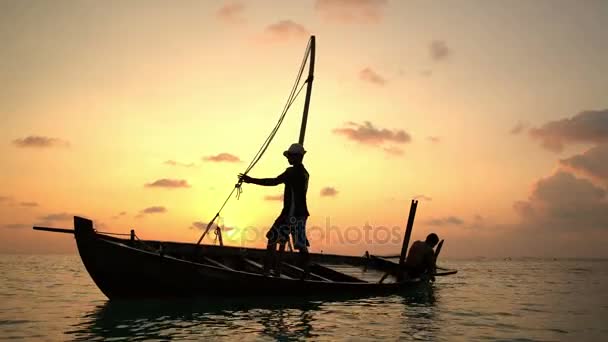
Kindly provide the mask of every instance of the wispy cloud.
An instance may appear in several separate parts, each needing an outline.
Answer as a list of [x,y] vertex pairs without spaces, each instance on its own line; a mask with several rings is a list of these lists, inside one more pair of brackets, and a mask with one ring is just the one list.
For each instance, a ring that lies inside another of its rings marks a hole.
[[372,23],[378,23],[383,19],[384,11],[388,4],[388,0],[316,0],[314,7],[317,13],[325,20],[333,22],[354,24],[357,23],[363,23],[367,24]]
[[221,20],[231,24],[244,22],[243,14],[246,7],[243,2],[239,1],[228,1],[220,7],[216,13],[217,17]]
[[111,218],[113,219],[117,219],[123,216],[127,215],[127,212],[125,211],[123,211],[121,212],[116,215]]
[[69,142],[61,139],[43,136],[38,136],[34,135],[32,136],[28,136],[24,138],[19,138],[12,141],[13,145],[19,148],[40,148],[63,147],[69,147]]
[[[188,227],[189,229],[200,230],[205,230],[208,224],[204,222],[200,221],[195,221]],[[223,222],[216,222],[211,225],[210,230],[211,231],[215,230],[218,226],[218,224],[223,232],[227,232],[231,231],[235,228],[233,227],[227,227],[223,225]]]
[[192,163],[184,163],[172,160],[168,160],[163,163],[165,165],[166,165],[182,167],[190,168],[195,166],[195,163],[191,162]]
[[384,146],[387,144],[404,144],[411,141],[410,135],[403,130],[395,129],[377,128],[370,121],[366,121],[361,124],[353,122],[347,122],[343,128],[337,128],[333,130],[334,134],[343,136],[350,140],[354,141],[361,144],[380,148],[389,154],[400,155],[404,153],[400,148],[393,146]]
[[186,180],[180,179],[160,179],[151,183],[147,183],[143,186],[153,188],[166,188],[170,189],[181,188],[187,188],[191,187]]
[[448,47],[446,42],[441,40],[435,40],[430,43],[429,48],[429,52],[430,56],[433,61],[441,61],[447,59],[451,54],[451,49]]
[[304,26],[295,22],[291,20],[282,20],[270,25],[265,28],[261,39],[265,42],[284,42],[292,40],[302,40],[308,37],[310,33]]
[[420,75],[424,77],[428,77],[432,76],[433,72],[431,69],[425,69],[420,71]]
[[441,142],[441,138],[437,136],[428,136],[427,139],[429,142],[436,144]]
[[26,207],[37,207],[40,205],[36,202],[21,202],[20,201],[19,206]]
[[31,226],[33,225],[17,223],[12,223],[14,224],[6,224],[2,225],[3,228],[10,229],[25,229],[33,227]]
[[278,194],[280,195],[268,195],[264,196],[264,200],[267,201],[283,201],[284,198],[282,194]]
[[362,81],[370,83],[376,85],[380,86],[384,86],[387,82],[387,80],[375,71],[369,67],[365,68],[359,72],[359,77]]
[[137,218],[143,217],[144,215],[151,214],[160,214],[168,212],[168,210],[163,206],[153,206],[149,207],[142,209],[136,217]]
[[390,146],[388,147],[384,147],[383,150],[385,152],[388,154],[395,156],[402,156],[404,153],[403,149],[400,148],[395,146]]
[[0,203],[7,202],[11,201],[12,198],[8,196],[0,196]]
[[166,213],[167,211],[167,209],[165,207],[161,206],[150,206],[152,207],[148,207],[142,210],[141,213],[146,214],[162,213]]
[[323,187],[320,192],[320,196],[325,197],[333,197],[337,196],[338,192],[334,187]]
[[67,221],[72,220],[74,215],[68,213],[63,212],[59,213],[55,213],[49,214],[39,217],[39,221],[40,220],[45,224],[52,224],[58,222],[63,222]]
[[437,226],[456,225],[462,225],[464,224],[464,220],[458,217],[454,216],[447,216],[449,217],[438,218],[434,218],[427,221],[426,220],[426,224],[433,226]]
[[561,152],[566,144],[585,143],[594,143],[599,144],[608,142],[608,109],[596,111],[585,111],[578,114],[571,118],[562,119],[549,122],[538,128],[532,128],[529,132],[532,138],[540,141],[542,147],[554,152]]
[[513,126],[509,132],[513,135],[517,135],[521,133],[527,129],[528,125],[528,123],[521,121],[520,121],[516,123],[514,127]]
[[413,199],[418,200],[432,201],[432,198],[423,194],[419,194],[421,195],[417,195],[413,197]]
[[225,162],[234,163],[241,162],[240,158],[232,154],[228,153],[221,153],[216,155],[208,156],[201,158],[205,161],[214,162]]

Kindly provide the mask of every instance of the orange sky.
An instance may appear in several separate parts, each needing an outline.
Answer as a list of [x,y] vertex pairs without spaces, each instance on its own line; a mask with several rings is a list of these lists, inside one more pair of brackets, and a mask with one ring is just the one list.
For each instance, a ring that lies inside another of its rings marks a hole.
[[[421,198],[413,237],[421,238],[433,230],[446,240],[445,255],[454,257],[485,256],[607,256],[604,246],[608,241],[608,147],[608,34],[604,27],[608,19],[608,5],[602,1],[516,1],[512,2],[458,1],[448,2],[362,0],[266,1],[85,1],[3,1],[0,5],[0,80],[4,86],[0,96],[0,163],[0,252],[71,252],[76,249],[70,236],[31,231],[32,224],[71,228],[72,214],[93,218],[101,231],[126,232],[133,226],[141,238],[196,241],[201,233],[192,223],[209,221],[276,122],[293,81],[310,33],[317,36],[317,65],[307,133],[305,165],[311,174],[309,198],[312,250],[350,253],[398,251],[411,198]],[[266,229],[280,210],[281,202],[271,199],[283,190],[245,185],[241,198],[231,200],[222,215],[226,225],[235,228],[226,232],[226,243],[260,246]],[[255,177],[275,177],[288,166],[280,152],[297,140],[304,95],[294,104],[272,146],[251,175]],[[365,231],[377,233],[369,240],[355,236]],[[388,227],[393,242],[387,243],[381,227]],[[236,162],[215,157],[223,153],[239,158]],[[243,238],[244,233],[256,231],[259,239]]]

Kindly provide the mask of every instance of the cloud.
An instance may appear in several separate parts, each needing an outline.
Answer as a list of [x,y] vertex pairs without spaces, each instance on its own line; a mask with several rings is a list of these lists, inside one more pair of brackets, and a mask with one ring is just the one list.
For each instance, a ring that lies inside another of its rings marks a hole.
[[387,82],[387,80],[369,67],[367,67],[359,72],[359,78],[363,81],[376,85],[380,86],[384,86]]
[[421,195],[417,195],[413,197],[413,199],[418,200],[432,201],[432,198],[423,194],[419,194]]
[[192,162],[190,163],[185,163],[179,162],[172,160],[168,160],[163,163],[165,165],[184,167],[189,168],[196,166],[194,165],[196,164]]
[[316,0],[314,7],[316,11],[324,20],[342,23],[363,23],[367,24],[380,22],[383,18],[384,14],[384,10],[388,4],[388,0]]
[[42,136],[26,136],[28,137],[16,139],[12,141],[13,145],[19,148],[40,148],[63,147],[69,147],[69,142],[58,138],[54,138]]
[[608,184],[608,142],[607,144],[603,144],[593,147],[581,154],[565,159],[560,160],[561,165],[573,171],[584,175]]
[[338,192],[334,187],[325,187],[321,189],[320,194],[323,197],[333,197],[337,196]]
[[43,224],[52,224],[56,222],[62,222],[70,220],[72,220],[74,215],[69,213],[61,212],[63,213],[58,213],[48,214],[44,216],[39,217],[40,220],[43,221]]
[[433,71],[429,69],[425,69],[420,71],[420,75],[424,77],[428,77],[432,76],[433,72]]
[[[200,221],[196,221],[192,223],[192,225],[188,229],[205,230],[208,224],[204,222]],[[224,232],[230,231],[234,229],[233,227],[229,227],[223,226],[223,222],[219,222],[219,223],[213,223],[211,227],[210,226],[210,231],[216,229],[218,226],[218,224],[221,226],[221,230]]]
[[22,224],[16,223],[14,224],[6,224],[2,225],[3,228],[10,229],[25,229],[30,228],[33,226],[28,224]]
[[458,217],[454,216],[446,216],[448,217],[440,218],[436,218],[426,221],[426,224],[433,226],[437,226],[456,225],[462,225],[464,224],[464,220]]
[[219,19],[228,23],[240,23],[244,21],[242,15],[245,9],[245,5],[240,1],[228,1],[220,8],[217,10],[216,14]]
[[381,148],[387,153],[395,155],[400,155],[404,153],[400,148],[393,146],[383,146],[386,144],[404,144],[411,141],[410,135],[403,130],[393,130],[376,128],[370,121],[366,121],[362,124],[351,122],[347,122],[343,128],[337,128],[332,131],[335,134],[344,136],[348,139],[356,142],[360,144]]
[[166,213],[167,211],[167,209],[165,207],[161,206],[150,206],[152,207],[148,207],[142,210],[141,209],[141,213],[145,214],[162,213]]
[[542,147],[554,152],[561,152],[566,144],[583,143],[591,143],[600,144],[608,142],[608,109],[596,111],[585,111],[578,114],[573,117],[549,122],[538,128],[534,128],[530,129],[530,135],[532,138],[540,141]]
[[428,136],[427,139],[429,142],[436,144],[441,142],[441,138],[437,136]]
[[229,153],[221,153],[214,156],[208,156],[201,158],[205,161],[216,162],[227,162],[232,163],[241,162],[240,158],[236,156]]
[[447,45],[445,41],[439,40],[435,40],[430,43],[429,48],[429,53],[430,55],[432,60],[437,61],[441,61],[447,59],[451,53],[450,49]]
[[20,201],[19,206],[26,207],[36,207],[40,205],[36,202],[21,202]]
[[397,147],[391,146],[389,147],[382,148],[384,149],[382,150],[388,154],[390,154],[396,156],[400,156],[404,154],[404,153],[403,149]]
[[180,179],[160,179],[151,183],[147,183],[143,186],[147,187],[168,188],[168,189],[181,188],[189,188],[190,186],[186,180]]
[[267,201],[283,201],[284,198],[282,194],[278,195],[268,195],[264,196],[264,200]]
[[595,185],[586,179],[578,178],[571,173],[560,170],[552,175],[537,181],[534,185],[528,199],[524,201],[518,201],[513,204],[513,208],[519,214],[521,221],[519,226],[534,231],[571,232],[578,232],[592,230],[608,230],[608,198],[605,190]]
[[0,196],[0,203],[4,202],[8,202],[11,201],[12,198],[7,196]]
[[118,219],[118,218],[126,215],[128,213],[125,211],[123,211],[121,212],[116,215],[111,218],[113,219]]
[[525,130],[526,128],[527,130],[528,125],[526,122],[520,121],[510,130],[510,134],[515,135],[519,134]]
[[288,41],[293,39],[298,40],[307,38],[310,34],[308,30],[303,26],[291,20],[282,20],[278,22],[270,25],[265,28],[262,39],[267,42],[283,42]]

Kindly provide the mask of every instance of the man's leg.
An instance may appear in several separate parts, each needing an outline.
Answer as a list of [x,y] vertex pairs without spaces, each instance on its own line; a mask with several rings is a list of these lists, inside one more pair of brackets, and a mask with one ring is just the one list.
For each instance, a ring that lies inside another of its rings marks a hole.
[[310,256],[308,250],[306,246],[300,248],[300,258],[301,268],[302,268],[304,272],[302,276],[302,280],[303,279],[307,278],[309,274],[310,262]]
[[276,277],[280,277],[281,276],[282,262],[283,255],[286,247],[286,242],[282,240],[279,244],[279,248],[278,253],[275,259],[275,263],[276,263],[274,267]]
[[268,241],[267,247],[264,259],[264,266],[263,271],[264,275],[268,275],[270,274],[270,270],[273,265],[275,257],[276,251],[276,242]]

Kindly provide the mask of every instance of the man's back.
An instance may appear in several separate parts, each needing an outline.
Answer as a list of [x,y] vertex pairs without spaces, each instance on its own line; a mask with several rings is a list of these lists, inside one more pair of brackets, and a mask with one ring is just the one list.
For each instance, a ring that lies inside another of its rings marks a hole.
[[280,177],[285,185],[284,194],[284,207],[281,216],[293,217],[291,216],[300,217],[308,217],[309,215],[306,198],[309,179],[309,174],[302,164],[297,164],[288,168]]
[[410,248],[406,259],[405,264],[409,272],[414,275],[418,275],[423,273],[427,271],[433,272],[435,263],[434,251],[432,247],[425,242],[421,241],[415,241]]

